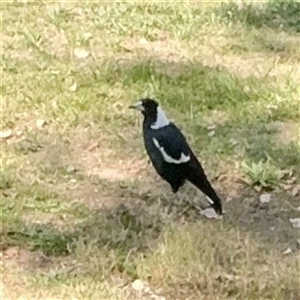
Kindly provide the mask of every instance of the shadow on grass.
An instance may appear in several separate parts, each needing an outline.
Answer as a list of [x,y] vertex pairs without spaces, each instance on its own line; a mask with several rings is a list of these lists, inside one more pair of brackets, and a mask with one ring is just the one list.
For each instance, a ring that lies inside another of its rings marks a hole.
[[[33,251],[39,251],[45,256],[55,258],[62,258],[75,254],[79,261],[88,258],[90,252],[91,257],[94,248],[101,252],[101,263],[104,267],[102,276],[109,276],[110,273],[121,273],[134,279],[138,277],[134,261],[137,255],[146,254],[157,242],[160,234],[166,221],[163,214],[149,206],[149,210],[122,204],[112,208],[105,208],[90,210],[88,217],[80,220],[80,224],[74,225],[70,230],[70,225],[66,230],[57,228],[54,223],[50,222],[46,223],[40,223],[24,222],[18,219],[18,225],[15,222],[13,231],[6,227],[1,236],[1,250],[4,251],[12,247],[16,247]],[[98,276],[101,270],[95,270]]]
[[[208,220],[201,217],[191,209],[187,211],[180,202],[175,204],[176,210],[170,214],[160,196],[156,198],[146,193],[135,192],[129,182],[127,186],[117,181],[112,181],[105,184],[111,188],[115,197],[122,199],[123,204],[109,208],[102,207],[98,209],[85,208],[86,213],[71,225],[57,229],[54,223],[37,224],[33,222],[24,222],[20,220],[14,231],[7,229],[2,236],[2,250],[13,247],[40,252],[51,260],[44,266],[36,264],[34,272],[47,279],[48,284],[64,284],[69,285],[72,280],[84,280],[88,277],[104,280],[113,276],[122,277],[127,284],[146,274],[150,278],[142,278],[151,281],[152,271],[156,269],[158,265],[153,266],[150,260],[147,271],[142,271],[141,261],[155,259],[155,253],[166,241],[166,234],[170,235],[178,244],[177,239],[183,244],[178,247],[184,247],[194,255],[194,247],[203,254],[203,266],[215,270],[221,268],[230,274],[234,272],[235,268],[242,268],[244,263],[257,265],[264,264],[267,258],[254,250],[257,244],[262,248],[262,252],[284,251],[289,247],[294,251],[296,245],[297,233],[288,222],[288,218],[293,217],[290,212],[275,205],[267,206],[260,206],[254,201],[251,192],[241,190],[236,199],[224,204],[225,208],[228,212],[224,217],[223,221]],[[182,286],[175,288],[173,280],[165,281],[177,292],[169,292],[174,294],[179,293],[182,287],[189,294],[197,291],[207,293],[206,283],[197,284],[199,275],[187,282],[179,273],[171,276],[177,280]],[[289,287],[282,288],[282,293],[289,295],[298,295],[299,291],[292,282]],[[181,255],[176,270],[187,263],[193,265],[193,257]],[[229,281],[230,288],[226,286],[225,290],[230,294],[239,294],[235,281]],[[175,262],[181,251],[176,255],[178,245],[174,242],[175,255],[171,245],[167,246],[171,261],[174,254]],[[193,230],[193,236],[200,239],[199,245],[189,245],[189,230]],[[204,263],[206,257],[212,248],[216,248],[212,260]],[[274,283],[269,281],[268,286],[262,290],[271,293]],[[256,288],[257,283],[255,279],[249,286]],[[238,240],[240,244],[235,245],[231,238]],[[246,259],[246,254],[253,253],[252,257]],[[165,265],[164,272],[168,273],[168,269]],[[218,285],[215,290],[223,289]],[[245,246],[248,250],[240,251]],[[243,240],[244,234],[246,239],[245,245]],[[159,262],[163,263],[164,256]],[[249,232],[251,237],[249,246]],[[239,278],[238,285],[242,282]],[[189,194],[184,196],[188,198]]]
[[252,27],[260,28],[266,26],[274,29],[278,29],[283,30],[289,32],[300,32],[300,22],[299,18],[300,10],[300,6],[299,2],[293,1],[269,1],[262,7],[258,7],[258,5],[243,3],[240,5],[234,2],[228,3],[224,3],[220,6],[215,9],[216,14],[222,18],[232,22],[240,22]]
[[[113,194],[117,198],[122,199],[122,203],[113,207],[93,209],[88,208],[82,203],[76,207],[86,212],[78,214],[78,220],[73,225],[67,224],[66,231],[62,228],[58,229],[51,221],[47,223],[40,223],[25,222],[15,218],[12,228],[5,226],[1,238],[1,250],[11,247],[17,247],[29,249],[33,251],[40,250],[45,256],[65,256],[71,254],[78,245],[78,241],[85,245],[92,244],[107,253],[113,250],[120,260],[115,267],[120,272],[128,272],[129,265],[128,256],[131,252],[138,253],[147,253],[159,241],[159,237],[165,225],[172,223],[178,224],[199,222],[206,223],[215,221],[207,220],[203,217],[189,204],[188,199],[194,197],[190,186],[183,188],[176,197],[170,191],[161,191],[161,198],[147,193],[134,192],[130,186],[127,191],[122,180],[122,189],[119,182],[109,182]],[[224,202],[225,215],[223,221],[217,221],[213,226],[224,226],[228,228],[238,228],[253,235],[254,239],[263,244],[268,248],[282,251],[289,247],[297,250],[297,231],[290,225],[289,218],[296,218],[298,213],[285,204],[296,205],[299,200],[283,192],[275,195],[272,203],[265,205],[260,203],[256,193],[244,187],[237,192],[237,196],[228,203]],[[136,277],[132,269],[129,276]],[[202,203],[206,201],[201,196]],[[171,200],[171,209],[169,205]]]

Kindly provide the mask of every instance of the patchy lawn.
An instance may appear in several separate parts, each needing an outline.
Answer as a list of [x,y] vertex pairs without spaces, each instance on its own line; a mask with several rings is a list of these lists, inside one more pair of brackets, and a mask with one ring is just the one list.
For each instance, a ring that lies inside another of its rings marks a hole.
[[[299,88],[300,72],[300,4],[295,2],[244,3],[238,2],[135,4],[122,2],[117,4],[48,2],[39,1],[34,3],[2,3],[2,24],[1,145],[1,245],[2,299],[176,299],[215,300],[232,299],[251,300],[300,299],[299,269],[300,229],[290,219],[300,219],[300,92]],[[187,184],[177,195],[173,195],[168,185],[158,178],[148,161],[142,142],[140,117],[126,108],[142,96],[152,96],[158,99],[168,114],[182,129],[204,165],[206,172],[224,201],[225,214],[222,220],[211,220],[199,215],[191,204],[205,203],[204,196]]]

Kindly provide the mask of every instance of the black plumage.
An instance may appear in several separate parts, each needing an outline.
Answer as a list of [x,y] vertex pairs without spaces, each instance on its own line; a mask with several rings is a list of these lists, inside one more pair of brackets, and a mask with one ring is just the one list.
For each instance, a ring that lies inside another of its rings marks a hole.
[[180,130],[171,122],[167,118],[158,103],[152,99],[143,99],[129,107],[141,111],[144,116],[143,127],[143,133],[145,148],[155,169],[160,176],[170,184],[173,192],[176,193],[180,187],[184,184],[186,180],[192,183],[208,197],[207,200],[218,214],[222,214],[222,206],[221,201],[209,182],[200,163],[194,154]]

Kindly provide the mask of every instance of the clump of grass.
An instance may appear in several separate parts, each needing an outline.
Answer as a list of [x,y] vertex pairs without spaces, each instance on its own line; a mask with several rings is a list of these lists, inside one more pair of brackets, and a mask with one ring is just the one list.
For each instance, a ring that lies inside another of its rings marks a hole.
[[279,186],[280,181],[283,177],[284,176],[284,172],[283,172],[277,168],[272,163],[270,159],[266,161],[260,160],[258,163],[252,162],[249,164],[245,161],[242,162],[241,166],[244,171],[248,177],[250,184],[254,186],[260,186],[267,189],[271,189]]
[[43,226],[35,225],[35,226],[23,228],[21,231],[10,231],[7,233],[8,237],[5,244],[1,244],[4,250],[9,247],[19,247],[26,248],[32,251],[40,250],[44,255],[49,256],[62,256],[70,254],[73,244],[76,239],[76,235],[72,234],[66,236],[63,232],[59,232],[55,233],[53,229],[47,228]]

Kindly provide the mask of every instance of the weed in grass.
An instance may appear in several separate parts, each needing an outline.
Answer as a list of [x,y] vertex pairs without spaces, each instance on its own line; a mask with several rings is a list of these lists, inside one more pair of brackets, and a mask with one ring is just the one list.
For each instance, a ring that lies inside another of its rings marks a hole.
[[257,163],[252,162],[249,166],[244,160],[241,165],[244,171],[247,175],[250,180],[251,184],[252,185],[256,185],[261,186],[264,188],[273,188],[277,186],[278,186],[279,182],[282,177],[282,172],[275,167],[270,160],[265,161],[265,162],[261,160]]

